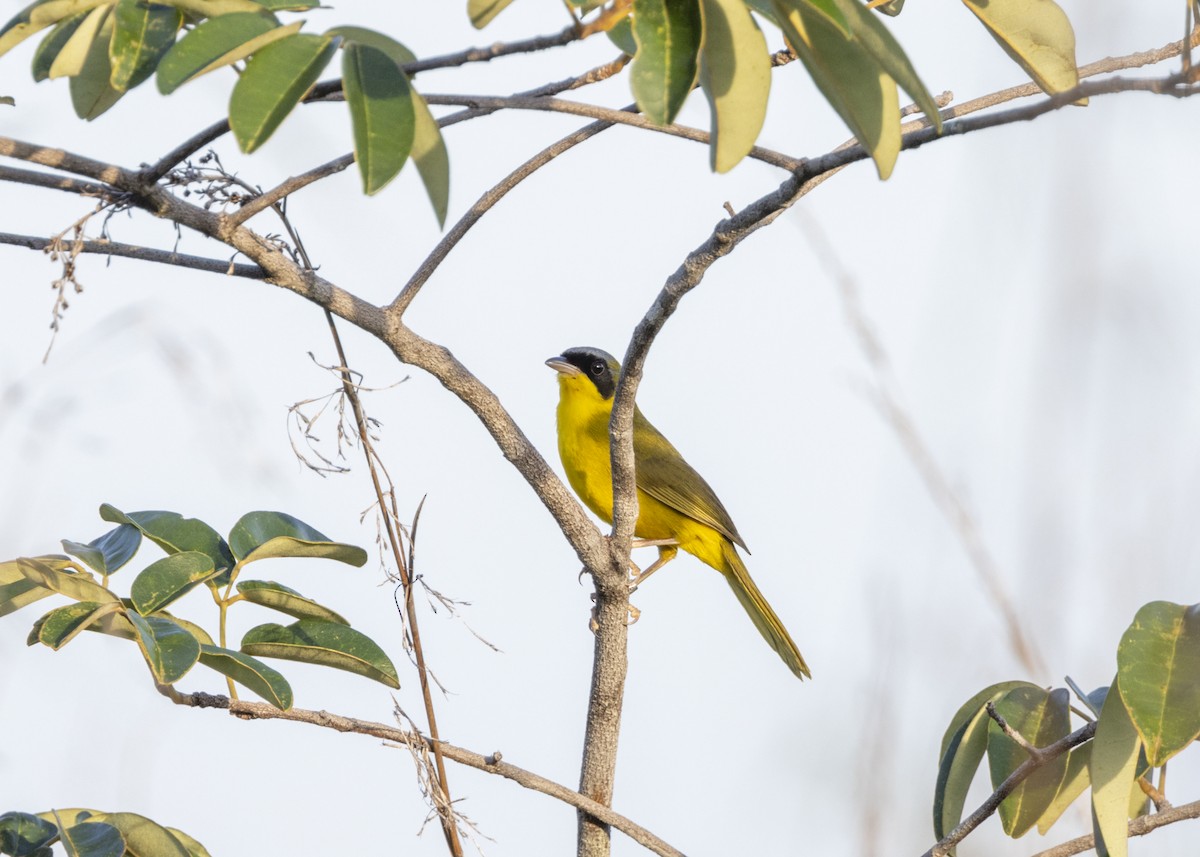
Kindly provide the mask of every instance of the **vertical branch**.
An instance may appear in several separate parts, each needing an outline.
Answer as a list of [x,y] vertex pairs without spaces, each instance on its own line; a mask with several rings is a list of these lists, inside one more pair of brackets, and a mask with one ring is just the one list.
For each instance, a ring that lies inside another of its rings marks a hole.
[[441,794],[435,796],[434,807],[438,812],[449,850],[453,857],[462,857],[463,852],[453,811],[429,679],[424,657],[413,593],[412,579],[402,550],[393,515],[389,513],[375,461],[374,451],[370,441],[365,413],[351,377],[344,349],[332,314],[326,309],[326,315],[339,360],[339,372],[345,393],[351,404],[364,454],[388,539],[405,594],[404,602],[429,730],[437,776],[433,785]]

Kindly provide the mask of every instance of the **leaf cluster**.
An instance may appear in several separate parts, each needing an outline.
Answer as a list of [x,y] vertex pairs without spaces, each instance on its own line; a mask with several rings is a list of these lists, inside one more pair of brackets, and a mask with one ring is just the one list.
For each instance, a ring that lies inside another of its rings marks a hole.
[[39,813],[9,812],[0,815],[0,854],[16,857],[51,857],[53,844],[61,844],[70,857],[209,857],[209,852],[198,841],[178,829],[162,826],[144,816],[127,812],[102,812],[90,809],[71,808],[51,810]]
[[986,754],[992,787],[997,789],[1032,757],[1040,763],[998,805],[1003,832],[1017,839],[1034,827],[1044,835],[1073,802],[1089,790],[1095,840],[1101,855],[1126,857],[1128,821],[1150,811],[1149,793],[1163,799],[1152,787],[1151,775],[1200,736],[1200,605],[1186,606],[1159,601],[1141,607],[1117,648],[1118,673],[1111,684],[1084,694],[1068,679],[1085,710],[1076,712],[1094,723],[1094,736],[1065,752],[1039,760],[1040,752],[1072,735],[1070,693],[1067,688],[1046,689],[1025,681],[1005,681],[983,689],[960,707],[952,719],[942,741],[933,812],[935,837],[943,839],[960,823],[968,790]]
[[[57,651],[87,629],[136,642],[158,685],[169,686],[179,681],[198,663],[221,674],[249,690],[284,711],[293,705],[293,691],[284,676],[259,658],[295,660],[348,671],[398,689],[398,671],[380,647],[333,610],[278,582],[237,579],[247,565],[264,559],[305,557],[334,560],[359,567],[368,559],[362,548],[334,541],[300,520],[281,512],[255,511],[242,516],[225,539],[205,522],[164,511],[124,512],[106,503],[100,507],[101,518],[118,526],[86,544],[63,539],[64,554],[23,557],[0,563],[0,617],[57,593],[74,601],[50,611],[35,621],[27,640],[29,645],[40,643]],[[248,630],[236,651],[227,647],[225,637],[227,608],[244,600],[295,618],[291,624],[264,623]],[[219,610],[217,641],[205,628],[168,612],[167,608],[201,584],[208,589]],[[110,578],[128,564],[144,540],[150,540],[167,554],[144,567],[131,581],[128,597],[121,597],[109,587]]]

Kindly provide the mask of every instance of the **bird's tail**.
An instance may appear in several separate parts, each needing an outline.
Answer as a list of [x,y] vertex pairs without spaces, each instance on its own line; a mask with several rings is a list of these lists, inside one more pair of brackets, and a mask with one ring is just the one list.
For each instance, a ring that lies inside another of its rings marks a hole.
[[781,621],[751,578],[745,566],[732,543],[723,539],[724,574],[739,601],[763,637],[798,678],[811,678],[811,674],[801,654]]

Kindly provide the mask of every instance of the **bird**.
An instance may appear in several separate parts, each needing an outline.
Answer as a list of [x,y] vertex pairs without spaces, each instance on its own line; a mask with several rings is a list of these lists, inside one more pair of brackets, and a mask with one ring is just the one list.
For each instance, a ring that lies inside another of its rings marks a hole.
[[[736,546],[749,551],[730,516],[712,488],[635,406],[633,421],[633,438],[638,506],[634,537],[659,547],[658,560],[632,581],[632,589],[676,556],[680,548],[722,573],[758,631],[798,679],[811,678],[810,670],[785,627],[750,576]],[[556,414],[558,449],[570,486],[590,510],[611,525],[613,503],[609,433],[609,423],[621,366],[611,354],[594,347],[573,347],[544,362],[557,372],[560,396]]]

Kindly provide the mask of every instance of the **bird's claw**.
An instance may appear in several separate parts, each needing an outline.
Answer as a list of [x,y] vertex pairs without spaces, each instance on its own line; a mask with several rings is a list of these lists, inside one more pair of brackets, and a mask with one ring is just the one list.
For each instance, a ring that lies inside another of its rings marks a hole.
[[[630,603],[627,607],[627,616],[626,627],[631,626],[637,623],[641,615],[641,610]],[[600,627],[598,619],[598,608],[594,606],[590,609],[589,624],[589,629],[593,634],[597,633]],[[590,598],[594,605],[597,599],[596,592],[590,593]]]

